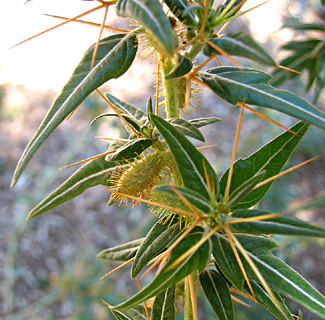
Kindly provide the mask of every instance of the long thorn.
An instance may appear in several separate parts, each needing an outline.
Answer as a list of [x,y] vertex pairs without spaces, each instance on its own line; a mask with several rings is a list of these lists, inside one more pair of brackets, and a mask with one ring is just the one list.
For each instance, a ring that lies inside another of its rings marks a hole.
[[111,308],[111,305],[104,300],[102,299],[100,299],[100,301],[110,308]]
[[[105,29],[122,33],[127,33],[131,31],[130,29],[124,29],[116,27],[105,25],[104,24],[104,29]],[[101,27],[101,24],[83,20],[75,19],[71,21],[74,22],[76,22],[84,24],[91,25],[89,26]],[[59,16],[50,14],[43,14],[43,15],[59,19],[65,20],[69,20],[69,18]]]
[[95,136],[95,138],[106,140],[113,141],[125,142],[129,142],[133,140],[128,139],[116,138],[112,138],[101,136]]
[[230,291],[237,294],[242,296],[250,300],[254,301],[254,300],[251,296],[251,295],[246,294],[240,291],[233,288],[229,288],[229,292]]
[[272,219],[278,217],[282,215],[282,214],[280,211],[279,213],[275,213],[267,214],[255,217],[242,218],[231,220],[227,220],[226,224],[228,225],[230,224],[243,223],[256,221],[260,221]]
[[302,72],[297,71],[295,70],[281,65],[277,65],[277,68],[288,71],[294,73],[302,75]]
[[11,49],[20,45],[39,36],[57,28],[66,24],[88,14],[97,10],[98,10],[105,6],[104,5],[100,5],[100,6],[94,8],[82,13],[63,22],[55,26],[45,30],[37,34],[22,41],[15,45],[10,48]]
[[247,304],[236,297],[232,295],[230,295],[232,300],[234,300],[234,301],[239,303],[249,308],[250,308],[250,305]]
[[61,170],[74,166],[90,161],[107,155],[115,152],[117,150],[110,150],[112,151],[108,151],[104,153],[99,154],[95,156],[88,158],[85,159],[72,164],[66,166],[59,169],[60,170]]
[[206,146],[198,147],[197,146],[197,150],[203,150],[212,148],[217,147],[217,144],[213,145]]
[[320,157],[318,156],[315,157],[297,165],[290,168],[282,172],[267,179],[257,184],[253,189],[253,190],[258,188],[286,174],[297,169],[302,166],[310,162],[315,160],[316,159]]
[[232,233],[229,228],[225,225],[224,229],[226,233],[231,247],[237,261],[243,275],[251,293],[254,300],[256,303],[256,299],[251,285],[246,272],[243,265],[236,248],[233,242],[233,237],[234,237]]
[[123,263],[119,266],[106,274],[99,279],[101,280],[113,273],[119,270],[130,263],[134,261],[134,258],[132,258],[127,261]]
[[[145,300],[143,303],[146,314],[148,320],[150,320],[150,318],[148,308]],[[142,290],[141,287],[138,277],[136,277],[136,281],[140,292]]]
[[122,196],[126,198],[127,198],[138,201],[139,202],[143,202],[151,205],[156,206],[179,213],[183,215],[189,216],[194,218],[198,217],[196,215],[187,211],[159,203],[148,200],[143,199],[138,197],[126,194],[121,193],[114,190],[108,189],[104,189],[114,194]]
[[215,50],[220,54],[224,56],[229,60],[235,65],[239,67],[241,66],[237,61],[230,56],[227,52],[222,49],[206,38],[204,38],[204,41]]
[[169,188],[182,200],[184,204],[190,208],[195,214],[198,219],[201,216],[194,206],[174,187],[175,186],[169,185]]
[[172,263],[166,270],[167,271],[171,270],[195,251],[205,242],[221,227],[219,226],[218,226],[213,229],[205,236],[193,246],[185,252]]
[[228,228],[228,231],[239,250],[244,257],[247,262],[257,277],[259,281],[264,288],[279,311],[283,314],[283,312],[278,302],[269,286],[251,258],[249,256],[246,251],[231,231]]
[[96,91],[107,104],[114,110],[121,120],[121,121],[125,123],[125,125],[129,127],[134,133],[138,138],[142,138],[141,137],[135,129],[128,123],[117,109],[98,89],[96,89]]
[[193,278],[192,274],[191,273],[188,277],[189,283],[190,292],[191,302],[192,310],[193,320],[197,320],[197,303],[195,295],[194,285]]
[[241,125],[243,113],[244,108],[241,108],[241,110],[237,126],[235,138],[232,152],[231,161],[229,170],[228,175],[226,187],[224,197],[224,201],[226,201],[228,199],[230,190],[232,174],[233,173],[233,169],[235,158],[236,151],[238,142]]
[[100,29],[97,41],[95,45],[95,46],[92,58],[91,63],[90,69],[93,69],[95,62],[99,46],[99,45],[104,28],[105,23],[106,21],[109,5],[107,4],[105,4],[104,7],[105,8],[104,15],[102,23],[100,27]]
[[245,103],[239,102],[238,101],[237,105],[246,109],[255,114],[261,118],[266,120],[278,126],[295,135],[297,135],[296,133],[283,125],[270,118],[263,114],[248,106]]
[[161,255],[144,273],[141,277],[142,278],[150,272],[161,260],[165,259],[165,257],[169,256],[169,255],[174,248],[188,235],[202,219],[198,219],[194,221],[194,222],[177,240]]

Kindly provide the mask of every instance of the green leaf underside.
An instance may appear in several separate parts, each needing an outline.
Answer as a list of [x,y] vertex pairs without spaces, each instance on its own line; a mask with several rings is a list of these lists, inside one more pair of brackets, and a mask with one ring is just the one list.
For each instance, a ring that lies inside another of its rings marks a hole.
[[136,240],[132,241],[110,248],[104,250],[100,252],[97,256],[97,258],[109,260],[114,261],[127,261],[134,257],[136,254],[140,246],[144,239],[145,238],[141,238]]
[[[277,302],[283,312],[281,313],[276,306],[273,301],[263,288],[257,283],[254,281],[250,281],[251,286],[252,286],[255,297],[258,303],[262,305],[278,319],[291,320],[295,319],[292,316],[290,311],[282,300],[281,296],[276,292],[272,291],[277,300]],[[249,289],[247,284],[246,283],[244,284],[245,290],[249,293],[250,293],[250,289]]]
[[[174,186],[173,187],[181,194],[195,207],[203,212],[207,214],[214,212],[213,208],[207,200],[198,192],[187,189],[182,187]],[[174,195],[177,199],[178,197],[170,187],[169,185],[160,185],[155,187],[154,186],[153,191],[157,191],[162,194],[165,193],[169,193],[167,194]]]
[[226,278],[237,288],[241,291],[243,290],[244,277],[238,264],[236,260],[230,257],[234,257],[232,250],[230,246],[224,244],[224,238],[217,236],[211,236],[212,246],[212,253],[217,265]]
[[148,320],[144,307],[139,305],[139,306],[129,309],[127,310],[128,314],[130,314],[132,320]]
[[[273,255],[270,251],[278,247],[277,243],[272,238],[264,236],[247,235],[241,234],[235,234],[235,235],[257,267],[270,287],[275,290],[300,304],[324,319],[325,317],[325,297],[314,288],[294,270],[277,257]],[[226,251],[230,253],[226,258],[236,264],[235,254],[231,253],[231,248],[228,239],[218,233],[217,237],[223,238],[221,242],[224,249],[227,247]],[[241,259],[247,272],[249,280],[259,281],[253,271],[241,255]]]
[[197,23],[197,19],[195,15],[191,12],[184,14],[185,10],[190,7],[189,6],[188,2],[185,0],[164,0],[164,1],[170,9],[173,14],[181,21],[183,21],[186,25],[191,26],[195,26]]
[[[237,232],[253,234],[279,234],[286,235],[307,236],[311,236],[316,237],[325,238],[325,228],[323,227],[312,225],[308,223],[298,219],[284,216],[280,216],[269,220],[264,220],[249,222],[233,224],[229,225],[233,232]],[[237,210],[232,213],[231,217],[236,218],[240,218],[257,217],[269,214],[269,212],[260,211],[256,210]]]
[[265,171],[260,171],[250,178],[243,183],[232,192],[231,193],[227,201],[227,205],[230,209],[234,208],[234,206],[240,203],[253,189],[263,178],[265,174]]
[[203,155],[191,144],[191,142],[180,133],[169,123],[155,115],[151,114],[150,116],[153,123],[156,126],[160,133],[166,141],[177,166],[183,182],[183,185],[190,190],[196,191],[200,190],[201,195],[210,200],[208,185],[205,176],[204,165],[208,175],[215,187],[215,193],[218,193],[218,183],[216,174],[214,170]]
[[[266,50],[257,43],[250,35],[245,32],[238,32],[234,33],[231,33],[226,36],[224,36],[217,38],[208,39],[218,47],[222,49],[229,54],[232,55],[244,57],[262,64],[270,66],[276,66],[276,63],[272,57],[268,54]],[[218,52],[207,44],[205,44],[203,48],[203,54],[209,57],[214,54],[220,54]]]
[[160,223],[159,220],[151,229],[140,246],[138,251],[133,262],[131,272],[131,277],[135,278],[148,263],[165,249],[177,236],[181,231],[174,224],[169,227]]
[[190,72],[193,66],[192,62],[184,56],[180,56],[179,62],[174,67],[165,77],[165,79],[172,79],[181,77],[185,75]]
[[165,14],[163,10],[162,6],[158,0],[119,0],[116,7],[117,13],[119,16],[131,18],[136,20],[148,30],[152,33],[156,40],[165,50],[168,55],[172,57],[174,50],[174,41],[171,26],[168,19]]
[[[184,135],[189,136],[203,142],[205,141],[204,137],[201,132],[200,132],[196,126],[182,118],[169,118],[171,119],[166,119],[167,122],[173,125],[173,127]],[[159,131],[155,128],[153,132],[153,137],[155,137],[159,135]]]
[[110,79],[117,78],[124,74],[129,68],[133,61],[137,50],[137,38],[134,36],[127,36],[123,34],[117,34],[101,40],[96,57],[94,68],[90,70],[92,56],[95,45],[91,46],[86,52],[82,59],[69,80],[51,107],[37,131],[25,149],[23,154],[20,159],[15,171],[12,183],[12,187],[16,182],[29,161],[37,150],[45,140],[55,129],[91,92]]
[[117,98],[110,94],[106,93],[105,95],[109,102],[110,101],[114,106],[118,107],[118,110],[121,111],[130,116],[133,117],[139,121],[139,125],[144,124],[144,123],[147,119],[147,114],[142,110],[133,105],[130,104]]
[[247,68],[229,67],[219,67],[202,72],[199,72],[198,75],[211,89],[216,94],[233,105],[243,101],[247,104],[256,105],[273,109],[287,114],[315,125],[325,130],[325,114],[301,98],[288,91],[279,90],[269,85],[271,76],[261,71]]
[[[290,128],[290,129],[297,134],[295,135],[287,131],[281,134],[245,159],[240,159],[235,162],[234,165],[230,190],[230,195],[240,186],[260,172],[265,171],[263,178],[264,180],[273,176],[279,173],[293,151],[309,127],[309,125],[303,122],[299,122]],[[248,209],[260,201],[264,196],[272,184],[270,181],[269,183],[252,191],[239,203],[233,207],[233,210],[238,209]],[[229,168],[223,175],[220,181],[220,193],[224,194],[227,182]]]
[[114,316],[117,320],[131,320],[131,319],[122,313],[118,311],[110,309],[110,310]]
[[108,185],[107,180],[112,172],[116,170],[116,162],[106,162],[103,157],[96,159],[92,160],[83,166],[79,169],[72,175],[62,184],[35,207],[32,209],[27,218],[27,220],[30,220],[77,196],[82,193],[89,188],[99,185]]
[[151,320],[174,320],[175,318],[175,286],[173,286],[162,292],[156,296],[153,305],[150,317]]
[[215,271],[207,269],[200,274],[200,281],[205,294],[219,320],[234,320],[234,314],[232,302],[227,283],[225,281],[223,277]]
[[125,159],[131,159],[136,157],[149,147],[151,146],[153,142],[151,139],[140,138],[131,141],[125,144],[117,150],[116,151],[115,153],[109,154],[105,157],[106,162],[107,161],[119,161],[120,159],[124,160]]
[[210,241],[208,240],[198,249],[190,254],[187,258],[180,262],[177,266],[170,270],[166,270],[174,261],[203,238],[205,234],[203,229],[199,227],[195,227],[186,238],[182,240],[172,252],[171,255],[170,260],[150,284],[143,288],[141,292],[139,292],[124,302],[112,308],[119,310],[130,308],[147,299],[156,295],[179,282],[194,271],[197,270],[201,272],[206,266],[210,257]]
[[290,25],[282,27],[285,28],[290,28],[292,29],[305,31],[310,30],[321,31],[325,32],[325,26],[324,24],[308,23],[304,23],[306,24],[301,24],[289,26]]
[[211,124],[216,123],[220,121],[222,121],[222,119],[215,117],[209,117],[207,118],[200,118],[189,120],[188,122],[192,124],[196,127],[198,128]]

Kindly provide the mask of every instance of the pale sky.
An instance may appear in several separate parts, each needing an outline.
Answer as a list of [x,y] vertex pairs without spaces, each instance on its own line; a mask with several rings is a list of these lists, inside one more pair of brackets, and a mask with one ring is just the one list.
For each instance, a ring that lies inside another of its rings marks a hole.
[[[71,17],[99,5],[97,1],[63,0],[33,0],[24,5],[25,0],[0,0],[0,26],[1,30],[0,53],[0,84],[6,83],[21,84],[32,90],[51,88],[59,91],[67,81],[87,48],[96,41],[98,34],[98,28],[75,23],[70,23],[66,25],[12,49],[8,49],[23,40],[60,22],[60,20],[42,15],[41,13],[48,13],[67,17]],[[280,19],[278,12],[284,5],[282,0],[272,0],[267,4],[247,14],[252,26],[251,28],[257,38],[263,42],[267,35],[280,28]],[[96,12],[82,19],[101,22],[103,13],[103,8]],[[243,10],[263,2],[261,0],[248,0]],[[107,19],[107,24],[114,24],[115,15],[113,6]]]

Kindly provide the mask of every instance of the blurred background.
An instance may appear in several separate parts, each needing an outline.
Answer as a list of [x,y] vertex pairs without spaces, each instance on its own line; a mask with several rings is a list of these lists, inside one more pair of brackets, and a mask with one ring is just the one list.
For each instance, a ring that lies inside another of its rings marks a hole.
[[[13,320],[36,319],[113,319],[100,299],[105,300],[114,305],[138,290],[136,284],[129,276],[129,266],[103,280],[98,279],[117,265],[96,258],[96,254],[103,249],[144,236],[155,221],[144,206],[128,210],[122,207],[106,206],[109,195],[99,187],[93,188],[76,198],[27,223],[27,213],[77,169],[73,167],[59,172],[60,167],[102,152],[107,149],[107,143],[94,139],[94,135],[119,136],[125,134],[117,120],[99,120],[90,128],[90,121],[99,114],[107,111],[107,107],[96,94],[90,95],[69,121],[63,123],[38,151],[15,187],[10,189],[11,180],[16,165],[26,145],[35,132],[56,96],[67,81],[85,51],[98,38],[98,28],[73,22],[14,48],[9,48],[29,37],[62,21],[43,15],[43,13],[71,17],[98,5],[96,1],[56,0],[33,0],[24,5],[24,1],[12,0],[0,3],[1,40],[0,45],[0,319]],[[324,222],[325,140],[324,134],[320,129],[311,128],[289,161],[287,168],[319,154],[319,159],[275,182],[260,208],[273,212],[281,211],[310,222]],[[231,23],[227,32],[244,30],[256,37],[278,62],[289,53],[278,50],[285,42],[293,39],[320,36],[316,33],[299,34],[289,29],[281,29],[282,24],[288,22],[319,22],[325,15],[319,1],[284,1],[274,0]],[[221,117],[224,121],[203,129],[207,145],[218,144],[216,148],[203,152],[213,163],[219,175],[228,167],[239,111],[205,90],[204,95],[198,96],[201,102],[196,111],[190,110],[191,116],[199,117],[211,115]],[[325,253],[323,240],[291,237],[277,237],[281,247],[275,253],[299,272],[325,295]],[[122,78],[110,81],[102,90],[140,107],[145,107],[147,97],[155,92],[153,87],[155,64],[138,59]],[[237,157],[245,157],[281,132],[279,128],[245,111]],[[274,319],[262,308],[251,303],[250,309],[236,304],[237,319]],[[314,91],[304,92],[307,75],[303,74],[282,86],[312,101]],[[215,319],[214,314],[203,298],[199,306],[199,319]],[[267,115],[287,126],[296,122],[292,118],[267,110]],[[127,27],[127,22],[117,20],[112,7],[106,21],[109,25]],[[98,22],[102,20],[103,10],[88,15],[85,20]],[[304,319],[319,319],[307,311],[303,309]],[[245,60],[236,59],[245,66],[262,68]],[[324,93],[318,100],[317,106],[324,111]],[[250,8],[262,1],[248,1],[244,8]],[[297,315],[299,306],[291,303],[291,311]],[[229,65],[228,60],[221,58],[223,65]],[[199,55],[197,65],[205,60]],[[111,33],[105,32],[103,38]]]

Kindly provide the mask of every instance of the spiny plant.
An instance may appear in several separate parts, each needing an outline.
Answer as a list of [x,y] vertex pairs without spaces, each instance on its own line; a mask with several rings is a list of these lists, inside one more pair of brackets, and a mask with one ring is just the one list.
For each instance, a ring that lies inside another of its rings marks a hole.
[[[28,221],[97,185],[104,185],[110,195],[109,205],[136,205],[144,202],[157,219],[148,234],[144,237],[100,252],[98,258],[124,262],[118,269],[132,262],[131,277],[137,279],[140,291],[120,304],[113,306],[104,301],[116,319],[175,319],[175,313],[184,307],[184,320],[197,319],[197,292],[202,289],[218,319],[235,319],[233,301],[241,303],[240,296],[260,303],[278,319],[294,319],[282,296],[289,297],[325,320],[325,297],[289,266],[270,252],[279,246],[270,235],[276,234],[285,235],[325,237],[325,228],[277,213],[258,210],[258,205],[275,179],[314,159],[280,172],[311,124],[325,130],[325,114],[293,93],[277,89],[269,84],[271,76],[263,71],[240,66],[233,56],[240,56],[283,72],[298,72],[287,67],[298,65],[285,62],[282,68],[247,32],[226,33],[226,28],[231,21],[253,9],[242,10],[245,0],[226,0],[223,4],[210,0],[163,0],[113,0],[100,1],[100,5],[73,18],[56,17],[65,20],[57,26],[70,22],[90,23],[79,18],[93,11],[104,9],[104,16],[98,41],[87,50],[68,82],[53,104],[36,133],[27,146],[17,166],[13,180],[14,185],[35,152],[60,123],[70,116],[84,99],[95,90],[117,115],[129,134],[128,139],[114,139],[107,151],[74,164],[87,162],[29,213]],[[219,180],[213,167],[188,138],[205,141],[199,128],[219,122],[220,118],[210,117],[185,120],[182,116],[188,109],[198,85],[211,91],[240,110],[237,130],[229,167]],[[111,79],[121,77],[131,66],[137,54],[157,63],[155,99],[148,97],[146,111],[107,93],[103,94],[98,88]],[[235,161],[244,108],[282,127],[285,131],[246,158]],[[301,120],[289,129],[252,108],[252,105],[273,109]],[[115,9],[118,16],[133,19],[128,30],[105,25],[107,11]],[[141,290],[138,275],[146,276],[155,267],[156,271],[152,281]],[[200,66],[194,66],[194,60],[201,52],[208,58]],[[219,55],[226,57],[235,66],[221,66]],[[117,33],[102,39],[101,35],[104,28]],[[205,65],[215,59],[217,67],[205,70]],[[297,43],[295,57],[301,54]],[[109,114],[100,114],[94,121]],[[305,65],[298,64],[300,72]]]

